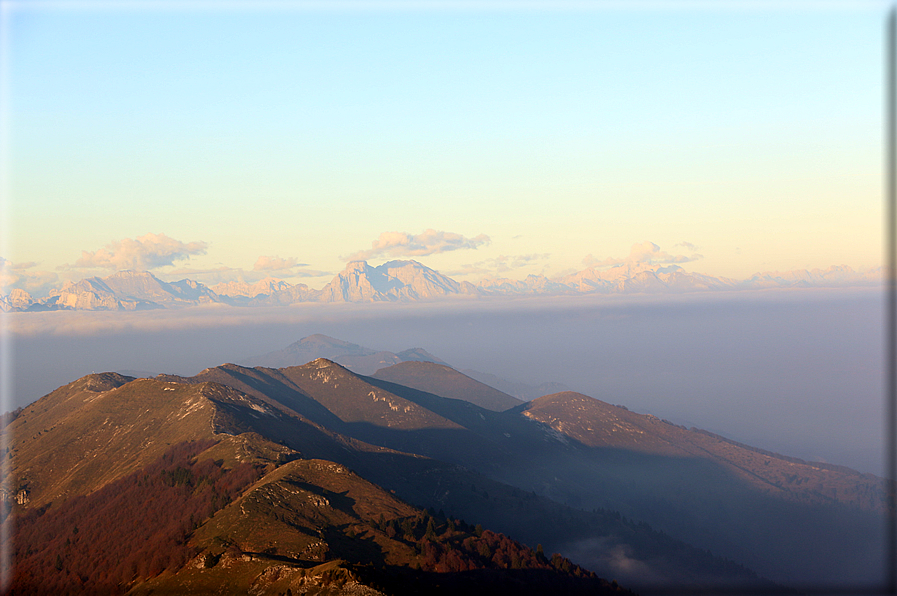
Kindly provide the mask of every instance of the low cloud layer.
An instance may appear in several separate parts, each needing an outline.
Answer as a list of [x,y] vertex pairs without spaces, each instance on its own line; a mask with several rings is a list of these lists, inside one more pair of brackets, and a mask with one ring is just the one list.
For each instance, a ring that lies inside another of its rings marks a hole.
[[[297,263],[287,268],[276,262],[270,263],[264,259],[278,259],[274,257],[259,257],[252,270],[247,270],[240,268],[222,266],[208,269],[180,268],[166,272],[162,277],[170,281],[187,277],[208,285],[226,282],[239,282],[254,283],[273,275],[279,279],[304,278],[315,278],[336,275],[331,271],[324,271],[308,269],[306,264]],[[295,261],[295,259],[279,259],[286,262]]]
[[110,242],[106,247],[93,252],[82,251],[82,256],[73,264],[61,268],[80,268],[87,269],[94,268],[116,270],[149,270],[172,265],[177,261],[187,260],[190,256],[206,254],[208,243],[199,241],[186,243],[172,238],[164,234],[148,234],[134,239],[126,239]]
[[602,260],[597,258],[590,254],[582,260],[586,266],[599,268],[625,264],[639,264],[662,265],[677,264],[691,262],[703,258],[703,256],[694,252],[695,245],[685,242],[680,243],[675,246],[683,246],[694,253],[690,255],[673,255],[661,250],[659,246],[649,241],[633,244],[628,257],[624,258],[608,257]]
[[550,253],[532,253],[521,255],[503,255],[474,263],[462,265],[461,269],[447,272],[448,275],[468,275],[472,274],[481,275],[492,275],[506,273],[525,266],[537,261],[546,259],[550,257]]
[[456,233],[428,229],[423,232],[415,235],[397,231],[381,233],[379,238],[372,243],[372,248],[368,250],[363,250],[341,258],[348,261],[366,260],[379,257],[407,257],[424,256],[465,249],[474,249],[490,243],[489,235],[481,234],[473,238],[468,238]]
[[[334,274],[333,272],[310,269],[308,263],[301,263],[294,257],[282,258],[278,256],[263,256],[259,257],[253,267],[253,273],[258,274],[262,273],[268,276],[273,272],[281,277],[296,278],[320,277]],[[247,275],[247,278],[256,278],[258,275]]]
[[283,258],[272,256],[260,256],[257,260],[253,267],[253,271],[288,271],[298,267],[303,267],[308,264],[299,263],[295,257]]

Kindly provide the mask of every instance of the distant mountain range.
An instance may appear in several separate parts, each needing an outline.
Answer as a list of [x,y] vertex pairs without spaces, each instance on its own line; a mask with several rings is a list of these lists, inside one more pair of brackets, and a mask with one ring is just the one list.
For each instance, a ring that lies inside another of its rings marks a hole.
[[533,274],[522,280],[495,278],[484,279],[476,285],[466,282],[458,282],[416,261],[390,261],[374,268],[363,261],[352,262],[322,289],[314,290],[303,284],[294,285],[270,277],[251,285],[243,282],[224,282],[209,287],[187,278],[176,282],[163,282],[147,271],[122,271],[104,278],[94,277],[68,283],[43,298],[34,298],[24,290],[14,289],[0,299],[0,311],[86,310],[137,310],[181,307],[206,304],[224,304],[234,306],[273,306],[307,302],[351,302],[432,301],[454,297],[471,298],[490,296],[663,293],[678,293],[721,290],[751,290],[771,288],[867,286],[881,283],[881,268],[860,273],[847,266],[834,266],[824,269],[758,273],[742,281],[687,272],[679,266],[654,266],[643,264],[624,264],[608,268],[591,268],[553,280]]
[[[800,460],[737,443],[698,429],[689,429],[570,391],[482,408],[476,402],[501,396],[442,364],[422,360],[401,362],[369,376],[358,375],[331,360],[320,358],[301,365],[271,368],[223,364],[190,377],[164,375],[142,380],[113,373],[92,374],[62,387],[3,420],[9,475],[2,482],[3,546],[15,554],[11,594],[104,593],[401,594],[617,594],[626,586],[641,593],[784,593],[783,588],[873,593],[884,579],[882,525],[893,506],[883,479],[839,466]],[[307,344],[333,344],[314,336]]]

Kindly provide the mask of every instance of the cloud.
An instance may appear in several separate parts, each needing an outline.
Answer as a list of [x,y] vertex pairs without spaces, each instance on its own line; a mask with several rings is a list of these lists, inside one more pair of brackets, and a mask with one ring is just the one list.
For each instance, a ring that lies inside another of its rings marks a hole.
[[14,263],[5,259],[0,258],[0,266],[4,267],[8,266],[15,270],[26,270],[34,267],[38,264],[36,262]]
[[[293,267],[300,269],[278,268],[263,269],[259,266],[259,262],[265,263],[264,259],[277,259],[273,257],[260,257],[251,271],[240,268],[223,266],[206,269],[188,268],[184,267],[169,271],[159,275],[169,281],[173,281],[186,276],[207,285],[211,285],[223,282],[239,282],[254,283],[271,276],[272,271],[277,272],[276,277],[283,279],[298,278],[314,278],[335,275],[335,272],[306,269],[301,269],[305,264],[297,263]],[[279,259],[284,262],[288,259]]]
[[43,297],[59,283],[59,276],[54,272],[36,270],[30,271],[39,264],[35,262],[15,263],[0,256],[0,294],[7,295],[12,289],[21,289],[36,297]]
[[625,264],[636,264],[663,265],[684,263],[694,261],[704,257],[698,253],[690,256],[680,255],[673,255],[661,250],[659,246],[649,241],[633,244],[628,257],[624,258],[618,258],[608,257],[602,260],[596,258],[590,254],[583,258],[583,262],[586,266],[599,268]]
[[162,234],[149,234],[133,239],[125,239],[108,243],[106,247],[94,252],[82,251],[82,256],[72,265],[66,265],[61,268],[97,268],[117,270],[146,270],[173,265],[175,261],[187,260],[192,255],[200,255],[205,254],[208,246],[206,242],[195,242],[185,243]]
[[698,248],[697,246],[692,243],[684,241],[674,245],[674,249],[676,247],[681,246],[685,248],[690,251],[695,252]]
[[492,275],[498,273],[505,273],[528,265],[533,262],[549,258],[550,253],[532,253],[521,255],[512,255],[508,256],[504,255],[470,264],[464,264],[457,270],[446,272],[447,275],[469,275],[473,274],[486,275]]
[[222,281],[243,281],[244,270],[241,268],[228,267],[223,265],[218,267],[202,269],[182,267],[177,269],[171,270],[159,275],[160,278],[169,281],[177,281],[186,277],[207,285],[211,283],[218,283]]
[[373,242],[371,250],[363,250],[341,258],[346,261],[365,260],[382,256],[397,257],[423,256],[464,249],[476,249],[480,246],[490,243],[490,238],[486,234],[481,234],[473,238],[467,238],[459,234],[428,229],[420,234],[414,235],[397,231],[381,233],[380,237]]
[[279,271],[290,270],[297,267],[305,267],[307,264],[297,262],[297,259],[293,257],[285,258],[270,256],[260,256],[257,260],[253,267],[253,271]]

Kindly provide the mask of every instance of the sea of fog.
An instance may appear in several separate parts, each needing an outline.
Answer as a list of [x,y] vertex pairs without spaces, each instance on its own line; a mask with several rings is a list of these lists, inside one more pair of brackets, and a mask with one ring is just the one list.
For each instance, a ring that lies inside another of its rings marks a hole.
[[555,380],[590,396],[690,427],[699,427],[754,446],[805,459],[846,465],[865,472],[884,474],[885,400],[885,298],[881,289],[802,289],[658,296],[586,296],[501,300],[481,299],[409,304],[309,304],[275,308],[198,307],[168,311],[14,313],[6,317],[6,354],[13,379],[6,379],[5,411],[32,402],[53,389],[92,372],[125,370],[192,375],[207,367],[234,362],[279,349],[308,335],[320,333],[373,348],[394,351],[420,346],[458,369],[472,369],[531,384]]

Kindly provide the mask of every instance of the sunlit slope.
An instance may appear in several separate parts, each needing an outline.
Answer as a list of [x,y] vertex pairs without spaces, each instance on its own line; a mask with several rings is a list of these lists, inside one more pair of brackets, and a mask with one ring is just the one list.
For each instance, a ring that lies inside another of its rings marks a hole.
[[378,370],[373,377],[448,398],[461,399],[493,411],[503,411],[521,404],[520,400],[473,379],[447,366],[430,362],[404,362]]
[[295,460],[281,466],[265,476],[243,494],[240,498],[218,513],[195,533],[194,541],[206,548],[222,550],[236,544],[242,552],[275,555],[297,560],[320,562],[340,556],[339,547],[328,543],[327,534],[364,532],[362,525],[382,517],[389,519],[417,515],[419,511],[377,486],[363,479],[340,464],[324,460]]
[[31,503],[37,505],[74,495],[87,493],[156,459],[174,442],[209,438],[251,430],[252,421],[278,416],[273,408],[225,386],[207,383],[188,385],[145,379],[132,380],[112,372],[82,378],[53,392],[26,408],[4,431],[9,436],[11,477],[14,492],[25,490]]

